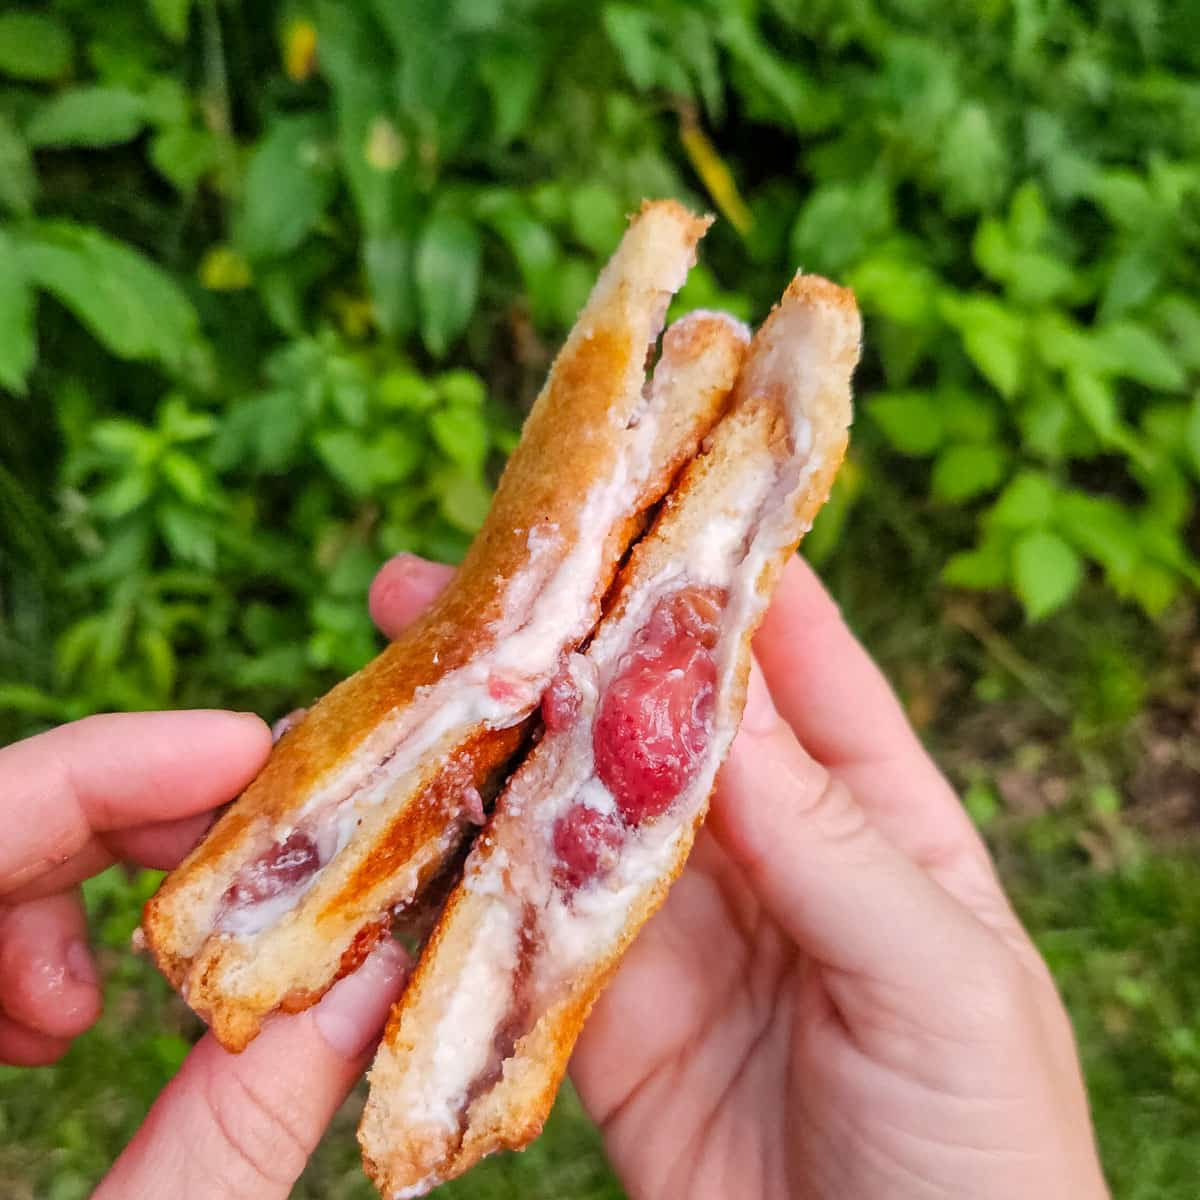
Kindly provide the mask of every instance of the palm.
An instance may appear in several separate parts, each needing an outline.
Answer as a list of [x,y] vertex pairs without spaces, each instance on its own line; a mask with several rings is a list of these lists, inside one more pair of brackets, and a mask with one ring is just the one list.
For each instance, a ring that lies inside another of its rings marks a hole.
[[787,1063],[792,1031],[805,996],[805,963],[756,900],[748,883],[708,830],[703,830],[685,872],[657,916],[645,928],[589,1020],[573,1061],[573,1074],[585,1103],[603,1126],[613,1159],[623,1179],[645,1181],[637,1194],[650,1196],[757,1195],[781,1194],[791,1169],[769,1150],[787,1143],[784,1125],[796,1073]]

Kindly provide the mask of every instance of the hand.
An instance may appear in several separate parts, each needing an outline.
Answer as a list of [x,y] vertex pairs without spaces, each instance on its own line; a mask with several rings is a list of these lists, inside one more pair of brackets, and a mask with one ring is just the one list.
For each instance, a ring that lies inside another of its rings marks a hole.
[[[1105,1195],[1070,1024],[1047,969],[1008,904],[982,843],[949,786],[920,746],[892,692],[808,567],[793,561],[759,635],[746,714],[691,860],[659,914],[644,929],[590,1017],[573,1059],[571,1074],[631,1198],[798,1197],[875,1200],[1058,1198],[1097,1200]],[[372,612],[385,632],[395,634],[445,581],[446,571],[406,557],[385,566],[372,589]]]
[[[260,719],[247,714],[200,711],[99,716],[0,749],[0,889],[0,1062],[31,1066],[56,1061],[101,1012],[101,994],[78,890],[78,883],[119,860],[155,867],[172,867],[193,846],[211,821],[214,809],[236,795],[256,773],[270,749],[270,732]],[[335,1110],[363,1070],[407,967],[402,950],[387,942],[354,975],[338,984],[316,1007],[298,1016],[276,1018],[244,1054],[229,1055],[208,1035],[196,1046],[94,1196],[108,1200],[164,1196],[283,1200]]]

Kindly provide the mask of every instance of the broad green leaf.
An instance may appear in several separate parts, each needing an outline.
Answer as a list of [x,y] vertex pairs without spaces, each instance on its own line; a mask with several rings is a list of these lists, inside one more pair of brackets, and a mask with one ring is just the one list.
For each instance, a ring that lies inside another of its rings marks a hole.
[[435,412],[430,419],[430,432],[438,446],[449,459],[466,470],[477,474],[481,471],[489,450],[489,437],[488,428],[480,409],[455,406]]
[[364,465],[373,488],[391,486],[409,477],[421,463],[424,451],[420,441],[401,429],[391,428],[383,431],[372,440],[369,455]]
[[211,519],[182,504],[167,502],[157,506],[156,515],[159,530],[174,558],[181,562],[190,563],[209,570],[215,569],[217,557],[217,546]]
[[935,312],[936,276],[924,263],[901,254],[879,253],[863,258],[848,276],[848,283],[854,290],[865,312],[879,312],[897,323],[908,326],[926,324]]
[[934,464],[931,480],[931,489],[934,497],[952,503],[961,503],[994,489],[1003,477],[1008,465],[1008,456],[1001,446],[990,444],[967,443],[948,446],[939,455]]
[[1196,477],[1200,480],[1200,392],[1197,392],[1191,403],[1185,433],[1185,444],[1191,467]]
[[569,206],[572,233],[578,241],[598,256],[606,257],[611,254],[625,230],[625,209],[616,193],[602,183],[587,183],[571,191]]
[[410,332],[416,325],[417,309],[414,269],[413,239],[404,231],[366,237],[363,246],[363,259],[376,319],[383,332],[391,336],[401,336]]
[[487,398],[486,387],[482,379],[473,372],[465,369],[454,369],[439,374],[434,381],[441,397],[447,405],[481,410]]
[[181,452],[173,451],[164,456],[161,466],[163,476],[177,494],[183,499],[195,505],[210,504],[212,499],[210,483],[203,469],[196,460]]
[[454,473],[442,477],[435,483],[440,510],[447,521],[455,528],[465,533],[476,533],[486,517],[491,503],[491,493],[477,477],[468,474]]
[[971,102],[960,107],[940,141],[938,172],[945,185],[944,203],[949,212],[956,214],[991,209],[1004,194],[1009,169],[1010,157],[988,109],[978,103]]
[[427,222],[419,238],[416,252],[415,271],[422,340],[431,354],[440,358],[465,328],[475,308],[478,292],[482,247],[478,229],[462,216],[448,212],[437,212]]
[[10,235],[0,228],[0,387],[18,393],[25,393],[25,380],[37,357],[34,325],[35,297]]
[[891,229],[893,223],[892,198],[888,183],[880,174],[874,174],[859,182],[824,184],[813,192],[800,212],[792,232],[790,246],[791,257],[806,268],[836,274],[854,266],[866,256],[875,241]]
[[159,172],[182,192],[190,192],[217,162],[217,144],[213,135],[207,130],[180,124],[161,129],[151,140],[149,151],[150,160]]
[[140,95],[125,88],[113,86],[82,86],[67,90],[48,100],[33,114],[26,127],[26,135],[32,145],[42,147],[102,147],[127,142],[139,134],[146,123],[145,102]]
[[145,503],[153,495],[155,482],[154,475],[147,469],[134,469],[123,473],[110,483],[96,492],[91,501],[91,509],[98,516],[109,521],[115,521],[131,513]]
[[1127,321],[1118,321],[1102,327],[1095,336],[1094,345],[1098,358],[1096,365],[1100,368],[1130,378],[1148,387],[1166,391],[1179,391],[1183,386],[1187,377],[1183,367],[1163,341],[1143,325]]
[[192,0],[148,0],[151,11],[159,27],[168,39],[177,43],[183,42],[187,34]]
[[1013,583],[1030,620],[1037,621],[1066,604],[1078,587],[1083,575],[1082,563],[1076,551],[1058,535],[1047,530],[1037,529],[1024,534],[1013,547]]
[[1007,544],[999,539],[987,539],[977,547],[954,554],[947,562],[941,572],[941,580],[948,585],[976,589],[988,589],[1002,587],[1010,581],[1010,556]]
[[1156,291],[1162,277],[1165,265],[1157,252],[1149,247],[1134,246],[1123,253],[1115,260],[1104,288],[1099,317],[1102,322],[1109,321],[1140,305]]
[[603,6],[602,17],[604,28],[634,86],[641,91],[652,87],[657,78],[657,62],[660,52],[652,33],[653,17],[648,11],[631,4],[610,3]]
[[72,45],[69,33],[57,18],[48,14],[29,12],[11,12],[0,15],[0,73],[27,80],[46,81],[61,78],[70,69],[72,58]]
[[31,213],[37,189],[37,182],[32,159],[28,146],[6,114],[0,111],[0,209],[7,209],[19,216],[27,216]]
[[868,400],[867,409],[875,423],[879,425],[891,446],[903,454],[915,456],[928,456],[938,449],[943,439],[943,421],[936,399],[931,393],[918,391],[881,393]]
[[361,496],[369,494],[372,482],[364,468],[369,456],[369,442],[359,433],[349,430],[334,430],[317,434],[313,442],[316,452],[330,472],[352,495]]
[[960,388],[950,387],[937,390],[936,399],[946,436],[949,440],[986,442],[995,439],[998,425],[997,405],[993,397]]
[[1012,398],[1019,387],[1024,368],[1026,349],[1026,323],[1019,314],[992,298],[983,296],[947,296],[942,299],[942,311],[947,320],[960,331],[968,355],[983,374],[1004,396]]
[[414,371],[399,368],[390,371],[380,379],[377,392],[380,402],[388,408],[418,412],[424,412],[434,407],[438,401],[438,393],[432,383]]
[[1035,471],[1022,471],[1011,480],[985,515],[985,519],[990,525],[1002,528],[1021,529],[1044,525],[1049,522],[1054,512],[1057,493],[1056,486],[1048,476]]
[[196,340],[199,322],[190,301],[169,276],[141,254],[95,230],[63,222],[43,222],[34,227],[17,251],[31,280],[52,293],[77,315],[112,352],[123,358],[158,360],[171,367],[179,367]]
[[1037,247],[1046,233],[1049,221],[1045,202],[1038,184],[1029,179],[1015,191],[1010,205],[1008,225],[1014,243],[1024,249],[1032,249]]
[[234,241],[250,259],[275,257],[292,251],[311,233],[323,215],[336,187],[336,177],[333,171],[326,124],[319,115],[278,117],[252,155],[245,175],[242,204],[234,223]]
[[546,73],[543,54],[539,52],[540,42],[516,46],[491,48],[478,64],[479,75],[488,90],[491,99],[496,142],[503,146],[509,144],[528,124]]

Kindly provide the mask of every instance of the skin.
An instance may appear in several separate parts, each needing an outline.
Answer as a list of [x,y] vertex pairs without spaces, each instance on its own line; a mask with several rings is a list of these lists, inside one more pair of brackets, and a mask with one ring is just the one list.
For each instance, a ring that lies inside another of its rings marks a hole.
[[[917,741],[894,695],[810,570],[794,561],[759,635],[746,715],[691,860],[660,913],[646,926],[589,1020],[571,1066],[576,1087],[603,1132],[612,1162],[633,1200],[675,1197],[1002,1198],[1105,1198],[1071,1026],[1047,970],[1013,912],[981,842],[948,785]],[[117,859],[167,866],[178,860],[203,832],[211,809],[238,794],[270,748],[266,726],[246,714],[199,712],[90,718],[0,751],[0,807],[21,813],[17,837],[0,849],[0,1060],[27,1066],[55,1061],[100,1012],[100,998],[76,890],[79,881]],[[368,1056],[406,969],[399,950],[385,946],[304,1015],[280,1017],[239,1057],[202,1038],[95,1195],[283,1198]],[[384,566],[371,590],[371,614],[394,637],[444,586],[449,570],[403,556]]]

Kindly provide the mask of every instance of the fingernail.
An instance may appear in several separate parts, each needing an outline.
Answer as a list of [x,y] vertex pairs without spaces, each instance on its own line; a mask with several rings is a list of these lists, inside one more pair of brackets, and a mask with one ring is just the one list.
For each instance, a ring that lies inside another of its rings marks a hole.
[[391,1005],[397,997],[410,965],[409,957],[402,947],[389,937],[385,939],[353,974],[338,982],[313,1010],[316,1027],[324,1040],[335,1052],[348,1060],[359,1059],[379,1036]]
[[742,721],[742,728],[752,734],[769,734],[778,724],[780,719],[764,677],[757,664],[752,661],[748,682],[745,706]]
[[88,947],[83,941],[75,940],[68,946],[65,957],[68,970],[73,979],[77,982],[95,987],[98,983],[98,976],[94,962]]

